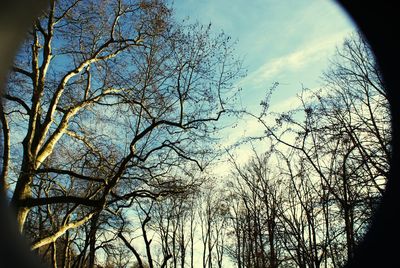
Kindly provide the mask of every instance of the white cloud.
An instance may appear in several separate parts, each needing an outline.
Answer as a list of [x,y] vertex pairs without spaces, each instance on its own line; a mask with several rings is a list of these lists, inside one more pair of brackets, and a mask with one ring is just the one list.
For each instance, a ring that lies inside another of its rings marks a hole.
[[346,30],[327,36],[313,40],[302,47],[292,52],[292,53],[268,60],[256,70],[250,73],[247,77],[240,81],[240,86],[253,87],[257,87],[264,85],[265,81],[276,77],[281,73],[299,70],[307,67],[307,65],[313,64],[319,60],[328,58],[336,46],[340,44],[344,37],[348,35],[350,31]]

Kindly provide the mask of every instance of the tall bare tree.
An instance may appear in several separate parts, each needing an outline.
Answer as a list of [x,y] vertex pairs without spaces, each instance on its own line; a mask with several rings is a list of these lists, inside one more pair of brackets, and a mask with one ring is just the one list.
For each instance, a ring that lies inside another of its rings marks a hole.
[[47,235],[33,237],[33,248],[39,248],[55,241],[72,229],[91,224],[88,241],[92,252],[96,247],[96,231],[106,210],[129,204],[135,198],[155,198],[168,192],[178,170],[185,170],[189,161],[202,170],[209,160],[209,135],[217,129],[215,123],[228,108],[228,100],[225,93],[232,88],[233,81],[243,73],[239,62],[232,58],[233,42],[224,34],[212,34],[211,26],[191,25],[174,22],[172,11],[162,0],[136,1],[82,1],[78,0],[60,1],[50,0],[48,9],[33,25],[15,60],[4,97],[7,105],[1,111],[4,139],[2,186],[10,185],[11,204],[14,209],[21,233],[27,223],[27,217],[43,217],[36,223],[49,226],[51,217],[58,217]]
[[246,165],[241,166],[231,157],[233,165],[233,175],[234,180],[230,188],[233,194],[233,198],[238,199],[239,204],[231,209],[233,225],[233,233],[237,240],[236,249],[236,254],[237,262],[239,267],[279,267],[282,261],[280,236],[281,230],[279,219],[279,214],[281,210],[282,198],[281,178],[277,176],[279,171],[273,168],[275,159],[274,150],[270,150],[259,155],[253,147],[253,155]]
[[[331,253],[335,255],[331,261],[339,265],[345,260],[352,257],[356,246],[367,229],[373,212],[377,205],[386,185],[391,154],[390,144],[391,136],[389,107],[384,84],[370,49],[364,38],[358,34],[354,34],[347,39],[331,61],[330,68],[323,74],[324,87],[318,91],[303,90],[299,96],[301,105],[296,109],[275,116],[276,125],[272,126],[268,122],[268,102],[261,103],[264,108],[260,116],[254,116],[264,125],[266,135],[297,154],[292,160],[303,164],[295,173],[305,170],[310,184],[324,209],[327,233],[326,241],[331,245],[336,244],[336,249],[330,248]],[[342,228],[345,236],[338,236],[329,220],[338,217],[343,220],[338,223]],[[305,194],[309,191],[301,187],[295,191]],[[290,154],[284,150],[282,154]],[[343,250],[346,256],[342,258]]]

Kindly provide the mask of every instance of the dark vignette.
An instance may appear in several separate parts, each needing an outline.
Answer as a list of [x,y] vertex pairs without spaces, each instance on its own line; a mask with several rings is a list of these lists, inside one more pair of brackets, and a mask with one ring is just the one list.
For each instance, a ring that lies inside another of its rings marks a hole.
[[372,227],[365,238],[364,243],[360,245],[356,252],[354,259],[350,260],[346,267],[400,267],[400,261],[398,249],[400,234],[399,230],[400,226],[398,211],[400,211],[400,182],[399,178],[400,170],[400,144],[399,140],[400,122],[400,103],[399,92],[400,84],[398,70],[399,60],[399,38],[396,39],[396,29],[398,32],[398,18],[394,4],[386,1],[337,0],[348,12],[367,38],[376,56],[389,92],[389,100],[391,108],[393,141],[392,142],[393,156],[391,160],[391,169],[386,192],[383,197],[383,201],[381,207],[374,216]]

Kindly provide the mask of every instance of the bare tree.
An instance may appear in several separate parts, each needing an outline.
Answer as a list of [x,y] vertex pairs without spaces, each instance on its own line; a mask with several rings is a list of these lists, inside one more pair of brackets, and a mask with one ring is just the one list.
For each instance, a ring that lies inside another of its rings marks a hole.
[[274,163],[274,149],[260,155],[253,147],[253,156],[244,167],[238,165],[231,156],[233,167],[233,174],[234,180],[231,187],[235,197],[240,200],[239,207],[233,209],[233,213],[232,217],[234,228],[233,227],[237,242],[236,246],[237,250],[236,256],[239,267],[278,267],[282,262],[280,237],[281,229],[278,216],[281,209],[282,198],[281,187],[282,181],[277,176],[277,170],[273,169]]
[[1,110],[4,139],[2,186],[10,184],[11,204],[16,212],[19,229],[23,231],[29,217],[42,217],[41,224],[48,224],[51,217],[57,217],[57,223],[46,236],[32,237],[33,249],[52,243],[75,228],[90,226],[86,246],[90,248],[90,266],[94,267],[94,253],[97,246],[97,232],[106,209],[126,205],[134,199],[144,197],[156,198],[170,191],[168,185],[176,180],[170,175],[186,168],[185,163],[192,162],[201,170],[208,162],[210,134],[217,129],[215,123],[227,109],[229,100],[223,95],[232,88],[232,81],[242,73],[239,61],[232,60],[232,42],[225,34],[213,35],[209,26],[179,24],[174,21],[171,11],[164,1],[101,1],[66,1],[49,1],[48,10],[35,22],[17,56],[8,83],[7,93],[3,96],[7,104]]
[[215,178],[210,178],[210,180],[207,184],[203,185],[202,190],[198,199],[198,205],[197,209],[199,225],[201,232],[201,247],[202,265],[204,268],[219,267],[223,267],[223,257],[225,256],[224,252],[226,245],[227,222],[228,220],[229,206],[227,198],[227,192],[219,185],[215,182]]
[[[330,68],[323,76],[326,85],[319,91],[303,90],[299,97],[301,106],[291,111],[275,115],[276,126],[272,126],[266,121],[269,116],[267,101],[261,104],[264,108],[260,116],[254,116],[264,125],[266,135],[297,154],[290,162],[297,161],[302,164],[292,176],[299,172],[311,182],[312,191],[293,185],[301,195],[313,192],[321,202],[324,212],[326,236],[325,240],[327,244],[322,246],[323,251],[329,243],[332,263],[336,266],[352,257],[356,246],[367,229],[373,212],[377,205],[386,185],[390,159],[390,117],[385,87],[370,49],[362,36],[355,34],[346,40],[333,59]],[[342,227],[345,239],[328,223],[334,213],[343,220],[337,223]],[[307,214],[307,206],[299,195],[298,200]],[[343,250],[347,255],[342,258]],[[283,155],[290,153],[282,151]]]

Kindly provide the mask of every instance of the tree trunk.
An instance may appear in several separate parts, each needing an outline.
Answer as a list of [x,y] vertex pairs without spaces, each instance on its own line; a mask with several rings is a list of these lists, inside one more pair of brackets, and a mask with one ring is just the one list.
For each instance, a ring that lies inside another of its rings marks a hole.
[[355,243],[354,240],[353,225],[351,217],[351,208],[349,204],[345,204],[344,208],[345,228],[346,235],[347,253],[347,258],[350,259],[353,257]]
[[180,238],[180,245],[181,261],[181,268],[183,268],[185,267],[185,263],[186,251],[185,244],[184,229],[183,222],[181,223]]
[[27,171],[21,171],[21,175],[17,182],[11,202],[11,204],[15,210],[16,214],[16,218],[19,231],[22,233],[23,231],[25,222],[30,209],[29,207],[21,205],[20,201],[31,197],[31,183],[33,179],[32,172],[31,173],[28,168]]
[[62,268],[66,268],[68,267],[69,247],[69,231],[66,231],[65,236],[65,240],[66,240],[62,257],[62,261],[61,266]]
[[192,210],[190,225],[190,244],[191,250],[190,255],[191,263],[190,268],[194,268],[194,234],[193,223],[194,221],[193,212]]
[[10,131],[7,118],[6,117],[4,111],[3,103],[0,99],[0,119],[3,137],[3,156],[2,154],[3,159],[1,175],[0,180],[0,194],[3,194],[5,198],[7,194],[8,185],[7,180],[9,166],[10,150]]
[[89,268],[94,268],[95,266],[95,253],[96,247],[95,249],[96,241],[96,234],[98,225],[99,213],[96,213],[91,220],[91,225],[89,237],[90,244],[89,245]]

